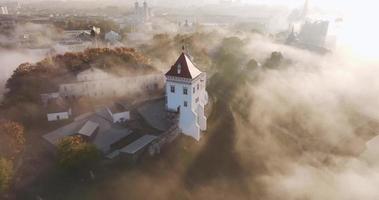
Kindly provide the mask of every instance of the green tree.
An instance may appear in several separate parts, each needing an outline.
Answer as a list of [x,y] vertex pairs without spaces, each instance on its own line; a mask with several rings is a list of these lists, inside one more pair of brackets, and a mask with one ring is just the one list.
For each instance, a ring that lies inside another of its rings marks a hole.
[[100,160],[100,153],[97,148],[93,145],[85,142],[80,136],[72,136],[64,139],[58,144],[58,164],[62,169],[70,171],[73,170],[85,170],[89,168],[95,164]]
[[8,160],[7,160],[4,158],[0,158],[0,193],[4,192],[9,186],[11,180],[13,175],[13,166],[12,161]]

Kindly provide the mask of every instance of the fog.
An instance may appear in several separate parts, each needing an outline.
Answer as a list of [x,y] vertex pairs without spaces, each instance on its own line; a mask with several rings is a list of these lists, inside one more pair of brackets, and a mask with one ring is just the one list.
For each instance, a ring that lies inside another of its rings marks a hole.
[[[379,192],[376,188],[379,183],[379,167],[378,152],[369,152],[365,144],[377,135],[379,124],[379,78],[379,55],[375,47],[379,45],[377,28],[364,22],[376,17],[375,8],[369,1],[352,2],[330,1],[321,1],[310,1],[312,9],[312,16],[334,20],[339,17],[343,17],[343,23],[337,28],[338,42],[335,49],[328,53],[322,54],[281,44],[267,34],[255,34],[250,31],[241,31],[230,28],[216,27],[202,30],[201,41],[194,42],[188,49],[191,54],[191,49],[201,49],[209,60],[209,66],[201,66],[210,74],[209,91],[212,101],[212,112],[208,120],[209,129],[200,143],[183,142],[164,153],[162,157],[147,163],[151,166],[121,172],[99,184],[83,189],[87,199],[123,199],[127,196],[136,199],[154,198],[159,199],[251,199],[273,200],[277,199],[332,200],[343,199],[350,200],[356,199],[375,200],[379,199]],[[150,63],[164,73],[175,61],[180,47],[177,43],[178,27],[160,18],[157,22],[161,28],[153,34],[164,33],[169,36],[160,43],[155,43],[154,34],[138,35],[147,43],[139,45],[134,37],[128,37],[127,44],[136,48],[149,56]],[[24,62],[35,62],[43,58],[44,54],[22,50],[0,50],[0,64],[7,67],[0,68],[0,81],[4,83],[18,65]],[[294,8],[301,8],[303,1],[297,0],[243,1],[238,5],[253,4],[284,7],[287,14]],[[287,62],[270,69],[264,65],[272,52],[281,52]],[[175,1],[177,6],[183,9],[194,5],[201,6],[218,3],[218,1]],[[247,70],[246,65],[253,58],[261,65],[252,70]],[[173,1],[162,1],[154,0],[153,5],[164,7]],[[235,38],[240,41],[227,46],[225,40]],[[283,24],[278,22],[272,30],[282,30]],[[75,200],[77,190],[67,194]],[[360,16],[353,16],[354,11]]]
[[15,69],[21,64],[27,62],[31,63],[39,61],[44,58],[46,54],[44,53],[47,53],[43,51],[23,50],[18,50],[0,49],[0,66],[1,64],[0,71],[0,95],[2,96],[3,93],[5,89],[5,84],[8,79],[12,74]]
[[[238,139],[235,147],[241,156],[242,162],[248,166],[252,159],[251,155],[257,155],[267,168],[269,173],[257,178],[266,185],[267,199],[356,199],[360,198],[369,199],[377,199],[379,194],[374,188],[378,180],[378,166],[369,164],[359,156],[365,148],[365,140],[377,134],[377,130],[366,124],[369,120],[378,123],[378,115],[375,110],[379,105],[377,99],[378,95],[374,91],[378,91],[379,85],[375,75],[378,71],[377,64],[369,62],[361,62],[339,52],[323,57],[292,49],[267,43],[263,44],[260,39],[259,42],[250,44],[250,48],[270,51],[274,49],[286,52],[285,56],[295,61],[289,68],[278,70],[265,70],[259,73],[259,82],[249,87],[249,93],[253,101],[249,114],[249,124],[239,123],[237,134]],[[370,157],[371,161],[378,158]]]

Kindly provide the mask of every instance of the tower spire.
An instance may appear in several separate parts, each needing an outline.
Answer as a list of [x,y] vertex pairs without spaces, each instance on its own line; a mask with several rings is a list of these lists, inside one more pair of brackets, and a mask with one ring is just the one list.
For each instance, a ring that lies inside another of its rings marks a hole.
[[302,17],[303,19],[307,17],[309,8],[309,1],[307,0],[305,0],[304,6],[302,12]]
[[186,50],[185,45],[185,40],[183,39],[181,40],[182,44],[182,48],[181,46],[182,52],[183,53],[185,53],[185,48]]

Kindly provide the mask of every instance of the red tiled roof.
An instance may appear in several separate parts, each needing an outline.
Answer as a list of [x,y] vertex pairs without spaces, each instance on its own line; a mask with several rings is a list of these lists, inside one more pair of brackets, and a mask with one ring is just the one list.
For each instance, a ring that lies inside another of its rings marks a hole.
[[166,76],[172,76],[176,77],[193,79],[195,78],[202,73],[198,68],[196,68],[192,61],[191,61],[185,53],[182,53],[176,62],[166,74]]

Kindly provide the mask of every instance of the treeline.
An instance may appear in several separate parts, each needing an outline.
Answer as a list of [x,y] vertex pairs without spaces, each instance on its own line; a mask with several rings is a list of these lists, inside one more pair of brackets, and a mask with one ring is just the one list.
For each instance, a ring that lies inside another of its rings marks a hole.
[[193,56],[194,62],[199,65],[197,66],[203,70],[212,65],[212,59],[210,55],[212,51],[218,42],[218,34],[215,32],[198,32],[191,34],[182,34],[172,35],[165,33],[159,34],[155,34],[150,44],[142,45],[138,47],[141,51],[152,59],[168,65],[163,67],[166,69],[170,67],[178,56],[182,50],[182,46],[184,46],[186,52]]
[[117,31],[121,30],[120,29],[119,25],[112,21],[113,20],[108,20],[100,18],[95,18],[91,19],[78,17],[71,17],[67,18],[63,19],[65,20],[56,21],[53,23],[56,28],[63,30],[86,30],[90,28],[89,26],[95,26],[101,28],[101,32],[100,35],[104,36],[104,34],[112,30]]

